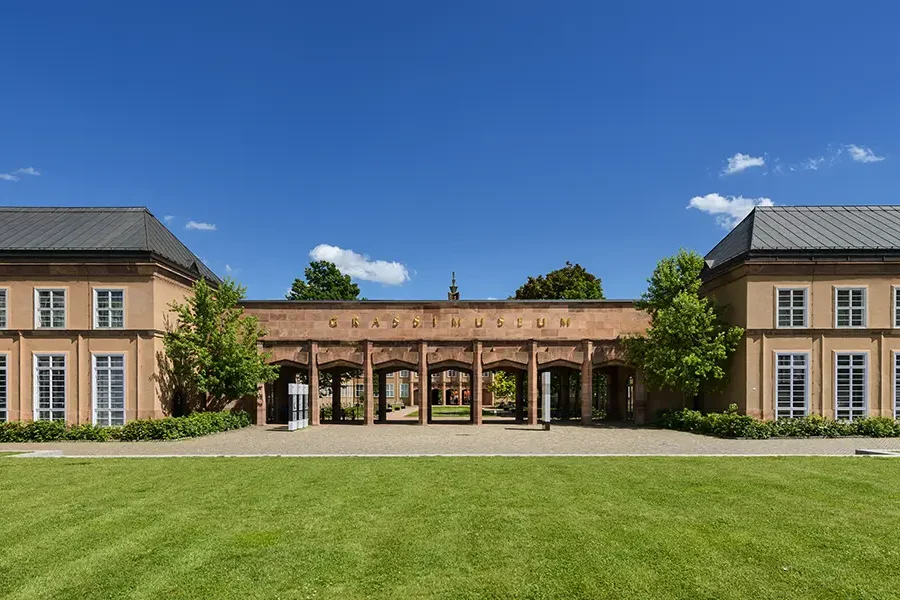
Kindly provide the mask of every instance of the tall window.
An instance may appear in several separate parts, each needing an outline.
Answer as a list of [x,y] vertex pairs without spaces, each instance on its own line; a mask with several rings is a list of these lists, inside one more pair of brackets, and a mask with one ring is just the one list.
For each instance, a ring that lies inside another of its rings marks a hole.
[[777,327],[782,328],[802,328],[807,326],[807,292],[806,288],[798,288],[794,289],[777,289]]
[[893,414],[895,419],[900,419],[900,352],[894,352],[894,412]]
[[93,384],[94,414],[93,418],[96,425],[109,426],[125,425],[125,390],[124,355],[118,355],[97,355],[93,357],[94,365]]
[[385,395],[386,393],[386,398],[393,398],[394,396],[394,384],[390,383],[386,384]]
[[836,327],[865,327],[866,323],[866,288],[836,288],[835,293]]
[[409,384],[407,383],[401,383],[400,386],[400,397],[401,399],[405,399],[409,398]]
[[893,289],[894,315],[894,328],[900,328],[900,294],[898,294],[899,288],[895,286]]
[[66,324],[66,293],[64,289],[39,289],[35,290],[36,306],[35,326],[38,328],[65,328]]
[[358,397],[363,395],[365,390],[364,389],[364,384],[356,384],[355,387],[355,397]]
[[124,290],[120,289],[94,289],[94,324],[95,328],[124,328]]
[[40,421],[65,421],[66,396],[66,355],[38,354],[34,357],[35,364],[34,383],[34,419]]
[[785,418],[801,417],[807,415],[808,382],[809,376],[808,363],[809,359],[807,353],[777,353],[776,358],[776,419]]
[[0,288],[0,329],[6,329],[8,326],[7,308],[8,304],[7,297],[8,299],[8,290],[5,288]]
[[0,354],[0,422],[4,422],[8,420],[8,385],[7,362],[7,354]]
[[835,388],[835,413],[837,419],[852,420],[865,416],[867,411],[867,353],[838,353],[835,355],[836,363]]
[[341,397],[344,398],[348,398],[352,397],[352,393],[353,389],[350,385],[342,385],[341,390]]

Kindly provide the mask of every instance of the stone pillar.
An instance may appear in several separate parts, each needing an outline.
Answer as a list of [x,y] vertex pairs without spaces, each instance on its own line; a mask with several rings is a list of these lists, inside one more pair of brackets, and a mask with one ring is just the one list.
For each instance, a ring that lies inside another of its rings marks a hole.
[[379,422],[383,423],[387,421],[387,406],[386,383],[387,374],[384,371],[378,374],[379,390],[378,419]]
[[373,369],[373,343],[370,341],[365,341],[363,350],[364,358],[364,367],[363,371],[364,383],[364,408],[363,421],[365,425],[370,425],[374,424]]
[[442,371],[440,375],[441,381],[441,394],[440,405],[446,405],[447,403],[446,397],[447,393],[447,371]]
[[261,426],[266,425],[266,410],[267,406],[266,401],[266,383],[258,383],[256,410],[256,424]]
[[592,357],[593,349],[591,340],[585,340],[583,343],[583,360],[581,370],[581,420],[583,425],[588,425],[591,423],[592,411],[593,374],[592,363]]
[[428,418],[429,399],[431,383],[429,377],[427,365],[427,344],[423,341],[419,341],[418,348],[418,362],[419,394],[418,421],[419,425],[426,425]]
[[481,384],[482,376],[482,342],[476,341],[474,344],[474,352],[472,373],[471,380],[471,395],[470,410],[471,422],[475,425],[482,425],[482,388]]
[[538,384],[537,345],[537,341],[531,341],[529,351],[528,374],[528,404],[527,423],[530,425],[537,425],[538,421]]
[[643,374],[639,368],[635,368],[633,397],[634,405],[634,417],[633,422],[637,425],[644,425],[647,421],[647,392]]
[[517,371],[515,376],[516,378],[515,406],[515,418],[516,422],[522,422],[524,418],[525,382],[525,372]]
[[319,376],[317,364],[317,342],[310,342],[309,346],[308,367],[308,384],[310,420],[310,425],[315,426],[320,424],[319,389]]
[[336,423],[341,421],[341,374],[337,371],[332,371],[332,421]]

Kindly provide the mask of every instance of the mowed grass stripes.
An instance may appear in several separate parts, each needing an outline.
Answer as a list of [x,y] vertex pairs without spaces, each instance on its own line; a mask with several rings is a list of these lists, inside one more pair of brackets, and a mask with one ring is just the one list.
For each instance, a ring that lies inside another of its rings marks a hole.
[[900,598],[900,461],[870,458],[540,458],[252,459],[22,459],[3,457],[0,466],[0,598],[634,598],[733,599],[754,598]]

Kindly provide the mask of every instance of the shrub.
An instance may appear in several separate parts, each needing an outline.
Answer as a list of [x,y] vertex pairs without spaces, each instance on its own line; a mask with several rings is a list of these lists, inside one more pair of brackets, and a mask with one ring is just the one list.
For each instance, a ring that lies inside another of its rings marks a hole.
[[320,408],[320,421],[330,421],[332,418],[332,409],[331,405],[322,405]]
[[64,422],[58,421],[10,422],[0,423],[0,443],[22,442],[77,441],[98,441],[119,440],[126,441],[169,440],[190,437],[195,437],[245,427],[251,424],[250,414],[243,412],[205,412],[196,413],[183,417],[172,417],[160,419],[148,419],[132,421],[121,427],[106,427],[89,424],[67,426]]
[[900,421],[884,417],[870,417],[858,419],[853,422],[829,419],[818,415],[764,421],[738,413],[737,406],[732,404],[726,412],[702,414],[698,411],[687,409],[662,411],[657,417],[657,424],[664,428],[721,437],[738,438],[766,439],[770,437],[831,437],[854,436],[879,437],[900,437]]

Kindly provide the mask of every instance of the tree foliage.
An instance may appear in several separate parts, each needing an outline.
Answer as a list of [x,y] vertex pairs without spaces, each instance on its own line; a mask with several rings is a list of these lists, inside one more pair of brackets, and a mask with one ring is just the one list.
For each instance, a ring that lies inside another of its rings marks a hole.
[[725,380],[727,359],[735,351],[744,332],[742,328],[725,324],[717,307],[712,300],[700,295],[700,276],[703,260],[697,253],[682,250],[675,256],[661,260],[650,279],[648,289],[637,305],[651,315],[651,324],[644,337],[633,337],[625,340],[625,346],[630,360],[642,368],[648,386],[652,389],[668,389],[682,393],[685,398],[696,396],[701,390],[715,387]]
[[493,376],[492,383],[487,387],[493,397],[506,400],[511,400],[515,399],[516,391],[516,375],[503,371],[496,371]]
[[267,364],[268,355],[258,352],[257,343],[265,334],[256,317],[245,316],[238,302],[244,297],[245,289],[228,278],[215,290],[204,279],[200,279],[193,285],[193,292],[184,303],[173,302],[170,307],[177,317],[177,323],[169,326],[164,338],[164,344],[171,377],[180,392],[188,398],[200,399],[202,409],[211,407],[219,408],[229,401],[256,394],[258,383],[273,381],[277,377],[278,367]]
[[565,267],[550,272],[545,276],[529,277],[526,283],[516,290],[514,299],[530,300],[579,299],[604,299],[601,279],[588,272],[581,265],[567,262]]
[[342,274],[333,263],[326,261],[311,261],[308,267],[304,271],[305,281],[299,278],[295,279],[289,292],[285,297],[289,300],[359,300],[360,288],[352,281],[350,276]]

